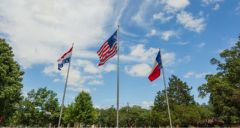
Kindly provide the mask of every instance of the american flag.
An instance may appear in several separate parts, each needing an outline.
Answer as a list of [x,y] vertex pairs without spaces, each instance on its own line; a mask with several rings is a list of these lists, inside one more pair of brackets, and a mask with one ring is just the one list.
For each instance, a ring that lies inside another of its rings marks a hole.
[[117,40],[117,31],[115,31],[113,35],[105,42],[104,43],[98,51],[97,53],[99,57],[100,61],[99,60],[98,66],[100,66],[104,64],[105,64],[106,61],[111,58],[115,55],[116,55],[117,51],[118,51]]

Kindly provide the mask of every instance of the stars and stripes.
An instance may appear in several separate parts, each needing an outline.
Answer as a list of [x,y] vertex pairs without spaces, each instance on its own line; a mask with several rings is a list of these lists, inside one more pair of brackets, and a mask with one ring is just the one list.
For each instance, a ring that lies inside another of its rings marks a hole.
[[58,70],[62,70],[61,69],[65,63],[69,63],[71,59],[73,47],[73,45],[69,50],[62,55],[58,60]]
[[117,51],[118,51],[117,40],[117,31],[115,31],[113,35],[105,42],[104,43],[98,51],[97,53],[99,57],[99,61],[98,66],[100,66],[104,64],[105,64],[106,61],[111,58],[115,55],[116,55]]

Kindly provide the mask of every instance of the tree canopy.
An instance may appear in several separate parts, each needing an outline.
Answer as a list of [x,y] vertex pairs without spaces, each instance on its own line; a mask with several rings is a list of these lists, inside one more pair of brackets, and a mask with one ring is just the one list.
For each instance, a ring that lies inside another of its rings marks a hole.
[[225,124],[235,124],[240,122],[240,69],[240,37],[238,41],[232,48],[228,49],[226,49],[220,53],[220,59],[212,58],[210,63],[217,66],[218,73],[214,74],[210,74],[206,76],[207,83],[206,83],[199,87],[200,95],[201,97],[205,97],[207,94],[211,94],[210,95],[209,103],[213,106],[214,116],[216,120]]
[[14,55],[12,51],[12,49],[9,45],[4,39],[0,39],[0,119],[1,117],[0,125],[8,125],[10,122],[11,117],[15,111],[19,108],[19,103],[21,100],[21,90],[23,86],[21,82],[22,82],[23,76],[23,70],[22,72],[19,65],[14,59]]
[[15,124],[23,124],[27,126],[48,126],[50,122],[53,125],[57,126],[57,123],[59,115],[59,105],[57,97],[56,99],[57,94],[51,90],[49,90],[45,87],[46,88],[39,88],[36,92],[34,89],[29,92],[28,93],[26,98],[22,101],[20,106],[21,106],[15,114],[14,120]]
[[70,104],[65,113],[64,117],[65,121],[76,122],[80,123],[86,126],[86,125],[90,125],[94,123],[96,116],[95,110],[94,110],[92,102],[91,97],[89,94],[89,93],[83,91],[81,92],[80,92],[78,96],[75,98],[75,102],[71,104]]

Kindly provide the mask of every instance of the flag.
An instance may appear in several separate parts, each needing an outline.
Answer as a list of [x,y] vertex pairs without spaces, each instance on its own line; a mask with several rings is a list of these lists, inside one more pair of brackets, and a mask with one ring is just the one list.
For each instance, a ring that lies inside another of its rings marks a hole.
[[97,53],[99,57],[99,61],[98,66],[100,66],[104,64],[105,64],[106,61],[111,58],[115,55],[116,55],[117,51],[118,51],[117,40],[117,31],[115,31],[111,37],[105,42],[103,44],[99,50],[98,49]]
[[160,49],[155,60],[154,65],[154,66],[151,73],[150,74],[148,78],[150,81],[153,81],[159,77],[161,73],[161,71],[160,71],[162,67],[162,63]]
[[58,70],[62,70],[61,69],[65,63],[69,63],[71,59],[73,46],[69,49],[69,50],[62,55],[58,60]]

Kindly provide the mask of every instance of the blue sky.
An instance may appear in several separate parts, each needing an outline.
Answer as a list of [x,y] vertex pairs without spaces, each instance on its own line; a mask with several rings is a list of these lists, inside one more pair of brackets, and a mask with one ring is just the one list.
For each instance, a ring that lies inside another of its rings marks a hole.
[[152,83],[148,81],[147,77],[153,65],[153,61],[156,56],[158,48],[162,49],[162,59],[167,79],[173,74],[176,75],[193,88],[191,92],[197,102],[201,104],[208,102],[208,97],[203,99],[199,98],[197,88],[205,82],[204,77],[207,74],[216,72],[216,67],[209,63],[210,59],[214,57],[218,57],[219,52],[234,45],[239,34],[240,22],[240,2],[237,0],[226,1],[228,0],[130,0],[115,1],[111,0],[91,0],[87,1],[81,0],[71,0],[67,1],[63,0],[53,1],[43,0],[39,1],[23,0],[19,1],[13,0],[1,0],[0,9],[0,37],[5,38],[13,48],[16,60],[18,61],[25,73],[23,83],[23,93],[25,96],[28,91],[42,87],[46,87],[56,92],[60,102],[62,96],[66,74],[67,64],[62,71],[57,71],[57,59],[70,47],[73,41],[75,43],[66,97],[66,104],[73,102],[75,96],[82,90],[88,91],[91,94],[94,106],[104,108],[116,104],[116,57],[112,58],[102,67],[97,67],[98,59],[96,52],[104,41],[116,30],[118,23],[120,26],[120,31],[119,35],[120,43],[120,105],[140,105],[146,108],[153,104],[154,99],[156,92],[163,89],[163,82],[162,77]]

